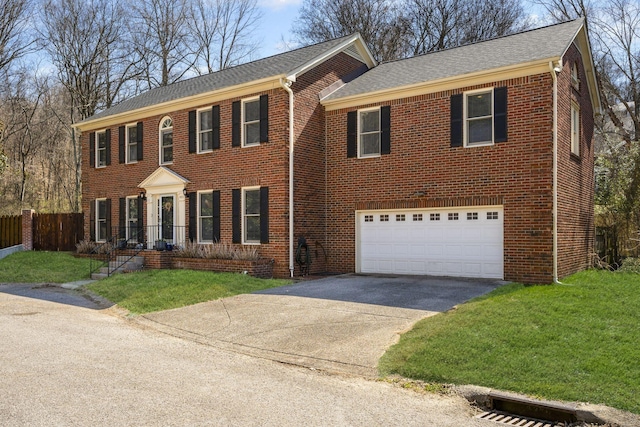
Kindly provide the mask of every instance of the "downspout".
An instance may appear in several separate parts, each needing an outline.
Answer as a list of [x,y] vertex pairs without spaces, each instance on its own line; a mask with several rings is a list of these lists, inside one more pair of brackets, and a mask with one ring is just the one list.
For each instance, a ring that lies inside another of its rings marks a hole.
[[289,96],[289,267],[290,275],[293,279],[294,273],[294,257],[295,253],[294,240],[294,157],[294,95],[291,89],[292,81],[287,79],[281,78],[280,83],[284,90],[288,92]]
[[559,61],[554,65],[553,61],[548,63],[553,81],[553,127],[552,131],[553,137],[553,205],[552,209],[553,221],[553,227],[552,234],[553,242],[552,246],[553,264],[553,282],[561,284],[558,279],[558,191],[558,88],[557,75],[562,69],[561,62]]

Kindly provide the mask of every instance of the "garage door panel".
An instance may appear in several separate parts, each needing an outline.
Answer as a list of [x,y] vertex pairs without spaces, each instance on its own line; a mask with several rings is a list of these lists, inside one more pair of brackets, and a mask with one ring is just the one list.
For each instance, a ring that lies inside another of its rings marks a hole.
[[[503,207],[471,208],[393,211],[378,211],[359,214],[358,251],[359,271],[370,273],[417,274],[445,275],[465,277],[503,278]],[[369,221],[363,221],[366,214]],[[389,218],[381,222],[380,218]]]

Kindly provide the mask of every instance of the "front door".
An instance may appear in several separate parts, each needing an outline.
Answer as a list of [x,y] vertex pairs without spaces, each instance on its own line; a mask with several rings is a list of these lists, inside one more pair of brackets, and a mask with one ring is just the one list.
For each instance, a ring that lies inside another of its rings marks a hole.
[[159,235],[159,239],[166,241],[168,243],[174,243],[174,234],[175,230],[174,226],[175,222],[175,195],[161,195],[158,200],[158,215]]

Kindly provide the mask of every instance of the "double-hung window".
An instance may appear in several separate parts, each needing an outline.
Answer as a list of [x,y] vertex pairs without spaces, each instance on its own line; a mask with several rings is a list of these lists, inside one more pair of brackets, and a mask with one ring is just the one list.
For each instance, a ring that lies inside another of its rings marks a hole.
[[380,156],[381,150],[381,136],[380,113],[380,108],[362,110],[358,111],[358,157],[369,157]]
[[96,218],[95,222],[96,230],[96,241],[101,242],[105,242],[108,238],[107,215],[107,199],[96,199]]
[[493,89],[465,93],[465,141],[467,146],[486,145],[493,144],[494,140],[493,129]]
[[576,103],[572,102],[571,105],[571,153],[577,156],[581,155],[580,154],[580,111],[579,107]]
[[101,131],[96,133],[96,167],[102,167],[107,166],[107,131]]
[[251,146],[260,144],[260,101],[258,97],[254,99],[244,100],[242,103],[242,135],[243,146]]
[[137,162],[138,156],[138,128],[137,124],[131,124],[126,126],[126,132],[125,130],[126,140],[126,163],[133,163]]
[[201,243],[214,243],[213,218],[213,191],[208,191],[204,192],[198,192],[198,241]]
[[160,125],[159,140],[160,148],[160,165],[171,164],[173,161],[173,125],[171,117],[166,117],[162,119]]
[[257,188],[247,188],[243,189],[242,207],[243,219],[243,243],[260,243],[261,239],[260,218],[260,188],[256,187]]
[[198,124],[197,122],[198,136],[198,152],[203,153],[201,152],[213,151],[213,129],[212,108],[207,109],[199,110],[197,112]]

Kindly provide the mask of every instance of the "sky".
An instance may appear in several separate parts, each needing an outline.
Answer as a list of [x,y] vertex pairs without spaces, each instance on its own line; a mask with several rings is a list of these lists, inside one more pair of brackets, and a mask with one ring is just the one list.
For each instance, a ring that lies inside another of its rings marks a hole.
[[292,37],[290,31],[293,23],[297,16],[303,0],[258,0],[258,4],[263,14],[260,26],[256,34],[262,40],[259,56],[261,58],[277,54],[287,50],[281,40],[291,41]]

